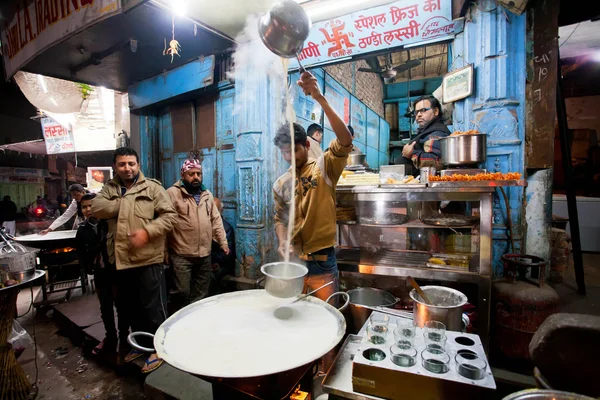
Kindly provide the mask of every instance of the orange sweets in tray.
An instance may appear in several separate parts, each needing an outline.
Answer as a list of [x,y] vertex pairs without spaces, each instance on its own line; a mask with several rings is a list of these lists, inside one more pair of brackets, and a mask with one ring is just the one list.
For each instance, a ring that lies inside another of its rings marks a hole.
[[455,174],[443,176],[430,176],[429,179],[430,182],[449,182],[472,181],[483,181],[506,180],[519,180],[521,177],[521,173],[514,172],[504,173],[497,172],[495,173],[481,173],[473,175],[459,174]]

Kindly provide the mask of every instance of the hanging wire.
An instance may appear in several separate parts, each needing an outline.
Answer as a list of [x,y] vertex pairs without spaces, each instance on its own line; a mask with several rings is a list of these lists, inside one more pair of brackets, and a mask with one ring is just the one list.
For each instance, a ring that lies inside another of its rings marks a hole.
[[579,27],[581,24],[581,22],[577,24],[577,25],[565,40],[562,44],[559,45],[559,48],[563,46],[572,36]]

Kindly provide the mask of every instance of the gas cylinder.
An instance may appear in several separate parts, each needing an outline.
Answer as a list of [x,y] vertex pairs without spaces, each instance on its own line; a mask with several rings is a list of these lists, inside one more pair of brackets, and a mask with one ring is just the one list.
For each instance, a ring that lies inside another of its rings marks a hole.
[[[545,279],[547,262],[541,258],[531,255],[507,254],[502,256],[504,267],[504,278],[495,282],[492,287],[492,317],[493,321],[492,338],[492,352],[507,359],[530,361],[529,344],[534,334],[547,317],[558,311],[559,297],[555,290],[546,284]],[[526,276],[530,269],[532,276],[538,276],[537,281]]]

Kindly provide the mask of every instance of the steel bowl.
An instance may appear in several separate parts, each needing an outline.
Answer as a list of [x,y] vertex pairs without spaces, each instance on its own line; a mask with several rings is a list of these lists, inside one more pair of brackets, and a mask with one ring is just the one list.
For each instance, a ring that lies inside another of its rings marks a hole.
[[297,296],[302,293],[304,286],[304,279],[308,272],[307,267],[296,263],[274,262],[262,266],[261,271],[265,276],[265,289],[270,295],[281,298],[288,298]]
[[366,159],[366,155],[364,154],[349,154],[348,157],[347,165],[349,166],[364,165]]
[[311,21],[303,7],[294,1],[290,0],[280,0],[266,13],[260,18],[258,28],[261,39],[267,48],[277,55],[283,58],[292,58],[297,56],[302,50],[305,41],[309,34],[311,26]]
[[439,139],[442,153],[441,160],[442,164],[446,166],[460,166],[475,165],[486,161],[487,151],[487,135],[483,134],[450,136]]

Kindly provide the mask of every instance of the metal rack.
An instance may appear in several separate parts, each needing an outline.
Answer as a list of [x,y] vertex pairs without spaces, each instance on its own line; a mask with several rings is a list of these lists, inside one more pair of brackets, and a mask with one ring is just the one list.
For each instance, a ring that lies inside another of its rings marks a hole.
[[[471,229],[478,243],[478,264],[462,270],[450,270],[427,267],[426,262],[427,253],[421,254],[417,251],[413,251],[391,247],[367,248],[362,243],[357,246],[351,246],[343,242],[342,230],[354,226],[363,226],[359,223],[351,224],[343,222],[338,223],[338,247],[337,254],[340,271],[367,274],[401,277],[411,276],[418,279],[471,284],[477,286],[477,307],[479,316],[476,328],[484,346],[487,350],[490,325],[490,304],[492,277],[491,265],[492,255],[492,198],[494,186],[453,185],[452,187],[411,187],[403,188],[363,187],[359,186],[338,188],[336,192],[338,204],[354,204],[358,210],[360,202],[406,203],[429,202],[473,202],[479,204],[479,225],[457,228],[459,229]],[[411,228],[434,229],[451,229],[452,227],[425,225],[416,217],[401,225],[377,225],[376,228],[397,232],[399,236]],[[373,225],[365,225],[370,230]]]

